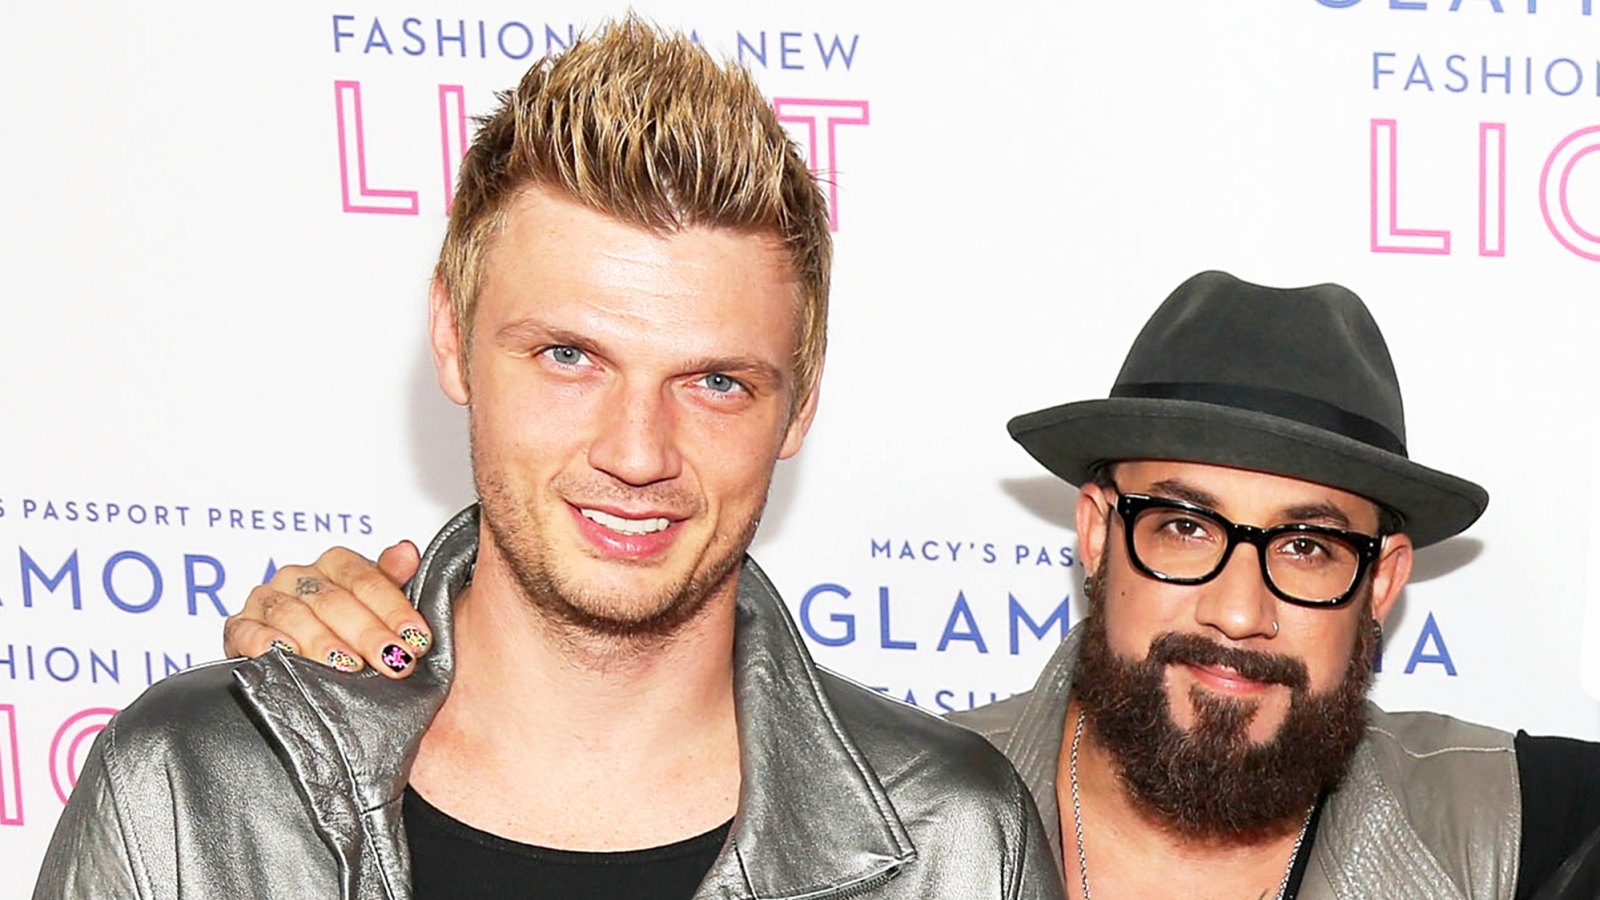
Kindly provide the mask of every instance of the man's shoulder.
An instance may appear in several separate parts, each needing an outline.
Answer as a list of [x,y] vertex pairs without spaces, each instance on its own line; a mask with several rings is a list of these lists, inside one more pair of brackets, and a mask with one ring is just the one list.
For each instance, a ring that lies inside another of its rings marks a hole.
[[1317,837],[1332,869],[1358,885],[1371,875],[1356,875],[1361,867],[1383,871],[1412,885],[1435,884],[1430,879],[1448,879],[1467,897],[1511,896],[1517,878],[1521,801],[1513,736],[1504,731],[1432,712],[1386,712],[1368,703],[1366,731],[1342,785],[1330,796]]
[[[256,718],[235,675],[242,661],[230,660],[200,666],[159,681],[113,717],[97,737],[55,833],[39,896],[122,896],[134,893],[119,886],[129,878],[145,886],[139,896],[313,896],[318,884],[328,884],[340,871],[325,842],[309,824],[304,801],[278,745]],[[108,879],[120,887],[105,890]]]
[[1034,898],[1038,900],[1061,896],[1058,866],[1042,828],[1031,794],[1008,760],[983,737],[921,709],[824,670],[819,670],[821,685],[838,724],[873,771],[914,847],[919,862],[883,896],[937,896]]
[[1512,752],[1514,736],[1509,732],[1439,713],[1421,711],[1389,712],[1369,703],[1366,729],[1368,739],[1389,746],[1406,755],[1423,758],[1452,753]]
[[866,754],[891,794],[902,784],[911,782],[945,791],[948,798],[1003,795],[1013,802],[1020,796],[1021,783],[1007,759],[986,739],[973,731],[826,670],[819,671],[830,702],[853,742]]
[[239,660],[224,660],[195,667],[157,682],[116,715],[108,726],[106,753],[120,765],[168,765],[174,761],[238,761],[238,754],[253,746],[266,750],[255,720],[247,712],[233,671]]
[[1514,738],[1511,733],[1437,713],[1415,711],[1390,713],[1369,704],[1366,731],[1362,744],[1369,753],[1382,780],[1406,807],[1421,805],[1431,810],[1458,802],[1470,807],[1485,803],[1502,802],[1517,806],[1518,784]]

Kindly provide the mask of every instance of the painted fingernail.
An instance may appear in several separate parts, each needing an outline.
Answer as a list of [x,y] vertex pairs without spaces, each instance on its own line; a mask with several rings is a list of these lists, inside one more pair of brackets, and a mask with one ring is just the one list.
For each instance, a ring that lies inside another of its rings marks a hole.
[[399,630],[399,635],[414,651],[421,652],[426,650],[431,644],[431,637],[425,632],[416,626],[408,625]]
[[273,639],[269,645],[271,649],[275,649],[294,656],[297,652],[295,646],[283,639]]
[[389,644],[384,647],[380,655],[382,662],[393,671],[400,672],[412,663],[413,656],[398,644]]
[[360,662],[354,655],[342,650],[335,649],[328,652],[326,659],[328,665],[339,671],[349,673],[357,671],[360,667]]

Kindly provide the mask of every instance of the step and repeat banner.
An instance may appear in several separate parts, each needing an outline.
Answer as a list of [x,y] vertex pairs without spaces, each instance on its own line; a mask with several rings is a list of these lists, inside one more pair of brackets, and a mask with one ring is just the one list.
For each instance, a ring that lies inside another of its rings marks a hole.
[[[1363,295],[1384,328],[1403,383],[1414,459],[1484,483],[1494,500],[1476,528],[1418,556],[1418,573],[1388,629],[1376,695],[1386,707],[1435,709],[1504,727],[1600,738],[1600,615],[1585,600],[1596,546],[1595,322],[1600,276],[1600,19],[1594,0],[1192,0],[908,6],[815,0],[755,4],[698,0],[635,7],[751,68],[827,185],[838,242],[831,344],[818,421],[802,454],[781,466],[754,553],[776,580],[821,663],[930,711],[960,710],[1023,690],[1082,609],[1070,487],[1047,476],[1004,433],[1012,414],[1106,393],[1137,328],[1174,286],[1204,268],[1284,287],[1336,280]],[[220,655],[220,624],[271,571],[341,543],[371,555],[402,536],[422,542],[472,496],[463,413],[438,394],[424,344],[426,284],[471,121],[535,59],[624,8],[589,2],[292,2],[269,5],[8,3],[0,14],[0,179],[7,202],[0,257],[0,759],[0,900],[23,897],[89,744],[111,714],[159,678]]]

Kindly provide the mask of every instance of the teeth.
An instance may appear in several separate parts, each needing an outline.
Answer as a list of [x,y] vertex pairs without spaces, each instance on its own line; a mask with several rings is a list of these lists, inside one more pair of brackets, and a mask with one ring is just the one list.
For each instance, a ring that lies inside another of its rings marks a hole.
[[668,519],[663,517],[656,517],[644,519],[629,519],[616,516],[600,510],[583,508],[579,510],[582,515],[608,529],[622,534],[635,535],[651,534],[666,529],[670,523]]

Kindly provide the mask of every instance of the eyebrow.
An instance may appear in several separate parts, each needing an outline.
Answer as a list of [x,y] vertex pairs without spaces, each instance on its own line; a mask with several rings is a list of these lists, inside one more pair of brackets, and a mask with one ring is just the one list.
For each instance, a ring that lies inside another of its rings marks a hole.
[[[1280,509],[1275,517],[1276,521],[1322,523],[1347,530],[1351,527],[1349,518],[1343,510],[1329,502],[1297,503]],[[1145,492],[1185,501],[1214,510],[1218,509],[1220,502],[1217,497],[1199,488],[1177,479],[1167,479],[1151,485]]]
[[1345,530],[1350,529],[1350,520],[1343,511],[1331,503],[1323,502],[1294,505],[1280,511],[1279,517],[1286,520],[1304,522],[1323,522]]
[[504,344],[521,344],[539,341],[546,341],[583,348],[591,347],[593,343],[590,339],[580,334],[549,325],[531,317],[527,317],[506,324],[496,331],[497,342]]
[[1148,486],[1145,493],[1181,500],[1215,510],[1220,504],[1217,497],[1199,488],[1177,479],[1166,479]]

